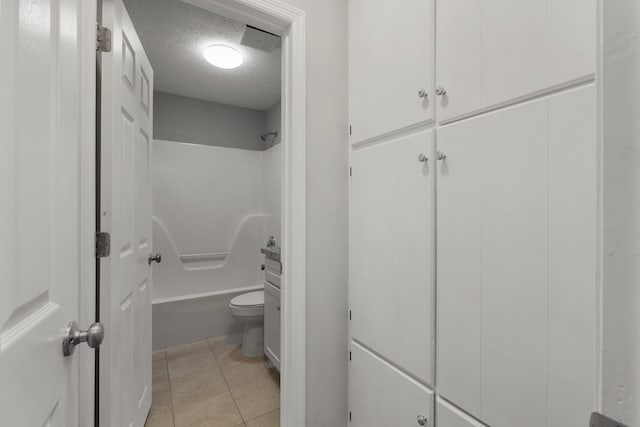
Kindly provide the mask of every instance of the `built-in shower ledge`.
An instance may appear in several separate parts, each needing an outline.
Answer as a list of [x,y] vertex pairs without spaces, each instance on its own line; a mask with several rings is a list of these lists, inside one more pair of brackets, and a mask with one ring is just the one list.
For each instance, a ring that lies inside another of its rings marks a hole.
[[259,290],[263,289],[264,285],[261,284],[252,286],[227,289],[215,291],[193,294],[164,298],[153,299],[152,302],[154,305],[194,299],[238,293]]

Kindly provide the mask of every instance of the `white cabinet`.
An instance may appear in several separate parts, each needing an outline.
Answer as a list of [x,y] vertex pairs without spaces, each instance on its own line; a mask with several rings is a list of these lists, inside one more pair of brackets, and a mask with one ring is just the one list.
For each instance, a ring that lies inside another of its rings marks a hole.
[[493,427],[538,427],[542,425],[570,427],[586,425],[595,400],[595,345],[597,190],[596,98],[594,85],[581,88],[441,128],[437,135],[438,150],[447,154],[438,166],[437,241],[438,322],[437,371],[439,394]]
[[264,308],[264,350],[266,355],[278,370],[280,370],[281,338],[281,293],[280,289],[265,281],[264,288],[265,303]]
[[349,427],[369,427],[376,426],[393,427],[418,426],[417,420],[419,416],[424,417],[424,425],[428,427],[435,427],[433,413],[434,395],[433,391],[427,388],[356,343],[352,343],[351,347],[349,404],[351,421]]
[[[349,106],[352,143],[368,140],[397,130],[433,120],[434,110],[433,78],[434,38],[435,29],[434,10],[434,0],[406,0],[399,3],[386,0],[349,0]],[[424,89],[424,97],[418,94]]]
[[[352,174],[350,181],[350,220],[349,227],[350,251],[349,268],[350,272],[349,301],[351,312],[351,336],[357,340],[426,383],[433,384],[435,300],[434,293],[434,179],[435,167],[433,131],[423,131],[399,139],[354,151],[351,156]],[[428,160],[420,162],[419,155],[424,155]]]
[[446,90],[446,94],[437,100],[438,120],[442,122],[470,114],[483,109],[515,100],[563,84],[592,76],[595,72],[596,44],[596,0],[440,0],[437,6],[437,72],[436,85],[441,86]]

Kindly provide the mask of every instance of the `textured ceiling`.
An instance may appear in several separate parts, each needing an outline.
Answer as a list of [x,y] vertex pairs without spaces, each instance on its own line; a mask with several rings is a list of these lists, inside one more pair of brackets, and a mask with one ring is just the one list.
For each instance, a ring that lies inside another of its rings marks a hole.
[[[268,109],[280,99],[280,48],[272,53],[240,45],[246,25],[177,0],[124,0],[125,4],[154,70],[154,90],[219,103],[264,110]],[[202,56],[203,48],[215,43],[224,43],[232,46],[242,53],[245,62],[239,67],[231,70],[220,69],[210,65]]]

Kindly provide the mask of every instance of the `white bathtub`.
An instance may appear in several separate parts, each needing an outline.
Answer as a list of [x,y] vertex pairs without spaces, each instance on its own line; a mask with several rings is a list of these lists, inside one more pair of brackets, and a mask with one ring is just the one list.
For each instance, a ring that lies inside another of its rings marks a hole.
[[260,265],[263,259],[259,251],[261,245],[265,218],[261,215],[253,215],[244,218],[237,227],[229,253],[180,254],[169,232],[159,218],[154,217],[153,222],[154,251],[162,253],[162,262],[153,266],[153,350],[155,351],[208,339],[240,333],[243,325],[235,322],[229,311],[228,305],[230,300],[241,293],[263,289],[262,281],[263,277]]
[[167,348],[201,341],[218,337],[240,335],[243,327],[242,323],[235,322],[228,309],[229,301],[239,293],[262,289],[264,286],[253,286],[249,287],[216,292],[208,294],[195,295],[156,302],[153,305],[153,351],[163,350]]

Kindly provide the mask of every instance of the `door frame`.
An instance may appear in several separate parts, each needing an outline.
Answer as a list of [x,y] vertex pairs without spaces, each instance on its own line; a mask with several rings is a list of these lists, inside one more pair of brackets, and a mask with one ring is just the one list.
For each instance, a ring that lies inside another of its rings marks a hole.
[[[79,153],[81,181],[78,189],[80,201],[78,213],[80,232],[79,248],[80,260],[80,280],[78,316],[77,320],[81,328],[85,328],[97,320],[96,315],[97,287],[95,248],[96,218],[96,175],[97,171],[96,152],[97,143],[96,132],[96,84],[97,78],[96,55],[96,25],[98,6],[98,0],[78,1],[78,36],[80,47],[80,78],[79,82],[81,97],[81,120],[80,137],[82,142]],[[96,411],[95,400],[96,351],[87,348],[75,353],[75,357],[79,358],[79,370],[78,393],[79,405],[77,414],[79,425],[84,426],[94,425]]]
[[[281,425],[289,427],[306,425],[306,203],[307,120],[306,45],[306,13],[279,0],[184,0],[193,5],[258,27],[282,36],[282,86],[281,91],[282,113],[282,132],[281,143],[283,147],[282,190],[282,250],[283,260],[282,288],[281,349],[282,383],[281,390]],[[100,287],[111,288],[111,277],[102,274]],[[107,161],[104,168],[111,166]],[[110,141],[101,141],[106,145]],[[101,403],[105,396],[100,396]]]

